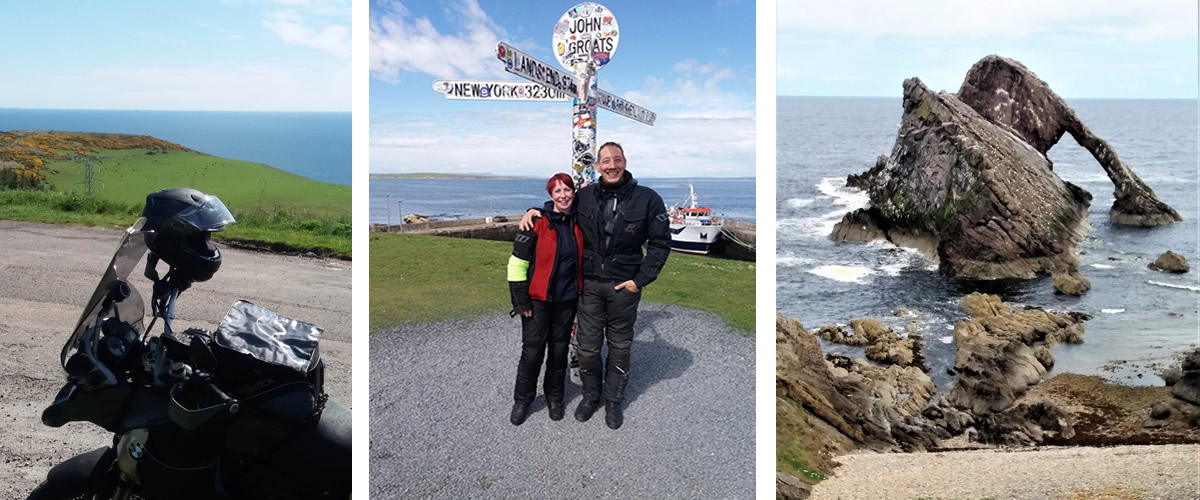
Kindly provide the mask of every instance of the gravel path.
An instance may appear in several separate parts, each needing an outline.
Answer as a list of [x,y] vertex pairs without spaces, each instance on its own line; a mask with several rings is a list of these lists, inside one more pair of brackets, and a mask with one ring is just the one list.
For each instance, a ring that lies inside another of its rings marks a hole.
[[627,391],[624,425],[617,431],[606,428],[602,409],[585,424],[575,421],[572,414],[580,400],[579,387],[568,382],[565,396],[567,416],[559,422],[549,421],[540,387],[527,421],[519,427],[508,422],[519,351],[519,320],[504,314],[490,314],[475,321],[452,321],[399,328],[372,334],[370,341],[370,493],[372,498],[752,498],[754,494],[754,339],[729,332],[716,315],[681,307],[642,302],[632,349],[632,369]]
[[1123,446],[1107,448],[1084,447],[1028,449],[1015,451],[987,450],[905,454],[852,454],[836,458],[842,463],[832,477],[818,484],[813,490],[811,499],[1072,499],[1156,499],[1183,500],[1200,498],[1200,445],[1165,445],[1161,446]]
[[[41,425],[40,416],[65,381],[59,361],[60,350],[122,237],[119,230],[0,221],[0,425],[5,430],[0,437],[0,498],[24,498],[45,476],[50,467],[76,454],[110,443],[112,435],[89,423],[74,422],[57,429]],[[223,249],[223,264],[217,275],[209,282],[197,283],[180,297],[174,326],[179,330],[192,326],[214,329],[235,299],[245,298],[284,315],[322,325],[321,351],[326,363],[325,388],[335,400],[349,407],[351,400],[351,263]],[[141,276],[140,268],[130,280],[143,293],[150,292],[150,282]]]

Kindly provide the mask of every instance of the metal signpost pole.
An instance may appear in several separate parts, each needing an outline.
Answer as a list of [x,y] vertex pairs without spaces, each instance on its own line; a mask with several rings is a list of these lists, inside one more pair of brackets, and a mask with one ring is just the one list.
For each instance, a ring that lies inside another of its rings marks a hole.
[[553,28],[552,45],[556,58],[562,67],[572,71],[576,90],[573,111],[573,168],[576,187],[581,188],[596,181],[595,165],[596,157],[596,108],[599,93],[596,84],[597,71],[611,61],[619,41],[619,31],[616,19],[612,12],[600,4],[585,2],[573,7],[563,14]]

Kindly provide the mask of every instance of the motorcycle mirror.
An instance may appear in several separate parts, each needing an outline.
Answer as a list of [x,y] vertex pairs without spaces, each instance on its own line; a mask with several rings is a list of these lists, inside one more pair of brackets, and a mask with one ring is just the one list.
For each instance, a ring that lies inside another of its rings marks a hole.
[[131,289],[127,282],[118,279],[111,284],[107,294],[102,305],[102,310],[106,309],[114,303],[118,303],[130,297],[131,293]]

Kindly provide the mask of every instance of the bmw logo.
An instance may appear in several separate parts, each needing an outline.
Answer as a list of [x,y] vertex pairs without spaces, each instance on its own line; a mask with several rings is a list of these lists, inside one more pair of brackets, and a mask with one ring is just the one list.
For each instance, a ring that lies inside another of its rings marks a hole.
[[129,447],[129,454],[134,460],[139,461],[144,457],[145,451],[144,445],[140,442],[136,441],[132,441]]

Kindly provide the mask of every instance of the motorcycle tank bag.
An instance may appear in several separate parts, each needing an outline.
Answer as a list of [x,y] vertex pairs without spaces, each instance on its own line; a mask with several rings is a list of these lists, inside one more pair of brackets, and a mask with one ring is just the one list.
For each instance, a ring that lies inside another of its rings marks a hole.
[[213,336],[211,350],[217,361],[216,374],[221,388],[242,403],[243,409],[229,424],[225,441],[227,450],[254,456],[262,456],[270,452],[299,426],[319,417],[327,397],[323,390],[323,366],[318,347],[318,340],[322,330],[315,325],[290,319],[246,301],[238,301],[230,309]]

